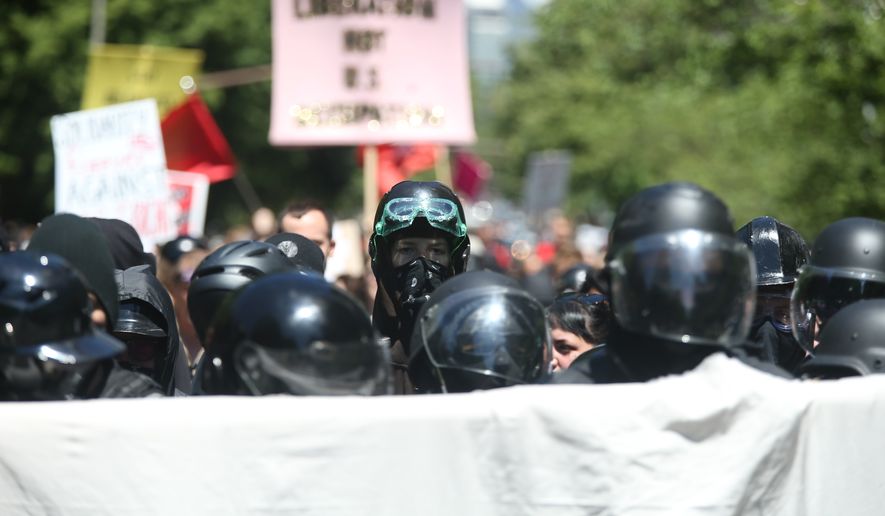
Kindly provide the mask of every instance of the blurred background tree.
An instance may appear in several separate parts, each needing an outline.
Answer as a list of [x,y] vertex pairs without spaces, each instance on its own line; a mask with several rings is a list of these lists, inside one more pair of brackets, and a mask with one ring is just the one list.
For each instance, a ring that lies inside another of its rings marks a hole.
[[[731,205],[737,226],[762,213],[777,216],[812,238],[826,223],[851,214],[885,218],[885,0],[655,0],[552,0],[537,12],[533,42],[516,48],[511,71],[503,87],[474,93],[479,140],[477,148],[496,168],[494,189],[516,198],[520,193],[527,154],[540,149],[567,149],[575,153],[568,209],[575,216],[617,204],[641,187],[673,179],[693,180],[715,191]],[[87,57],[91,1],[9,0],[0,4],[0,93],[5,104],[0,116],[0,217],[35,222],[52,211],[53,164],[49,117],[79,109]],[[352,148],[282,149],[268,145],[270,82],[202,92],[263,203],[275,209],[295,195],[312,196],[332,204],[344,216],[360,210],[360,176]],[[199,48],[205,52],[204,72],[267,64],[271,58],[270,2],[230,2],[222,0],[107,0],[107,42]],[[212,186],[207,223],[216,228],[247,220],[247,209],[230,181]]]
[[738,227],[759,214],[774,215],[812,238],[825,224],[842,217],[855,215],[885,218],[885,29],[884,0],[655,0],[553,0],[536,16],[537,39],[515,51],[512,74],[498,98],[497,136],[504,141],[507,159],[498,161],[497,172],[512,176],[500,184],[517,185],[528,152],[553,148],[571,150],[574,154],[570,207],[573,214],[602,201],[614,206],[643,186],[670,180],[691,180],[711,189],[728,202]]
[[[79,110],[87,62],[91,1],[60,2],[48,0],[10,0],[0,5],[3,29],[0,33],[0,97],[5,102],[0,117],[0,216],[34,223],[52,212],[53,160],[49,121],[52,115]],[[202,93],[237,157],[241,172],[247,174],[264,205],[278,210],[292,196],[310,196],[343,208],[343,214],[359,213],[361,193],[359,176],[353,148],[284,149],[271,147],[267,140],[270,106],[270,81]],[[223,0],[107,0],[107,43],[138,44],[203,49],[206,57],[202,70],[210,72],[271,63],[270,2],[231,2]],[[248,211],[232,182],[228,181],[211,186],[207,223],[217,229],[248,221]]]

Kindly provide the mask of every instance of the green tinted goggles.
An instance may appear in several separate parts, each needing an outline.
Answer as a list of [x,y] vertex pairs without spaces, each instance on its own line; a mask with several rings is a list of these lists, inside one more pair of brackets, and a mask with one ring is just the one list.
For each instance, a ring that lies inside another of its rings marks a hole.
[[375,232],[378,236],[385,237],[394,232],[411,226],[415,219],[423,216],[431,226],[451,234],[457,237],[464,237],[467,233],[467,226],[461,219],[456,204],[448,199],[436,198],[410,198],[397,198],[390,201],[385,205],[381,218],[375,225]]

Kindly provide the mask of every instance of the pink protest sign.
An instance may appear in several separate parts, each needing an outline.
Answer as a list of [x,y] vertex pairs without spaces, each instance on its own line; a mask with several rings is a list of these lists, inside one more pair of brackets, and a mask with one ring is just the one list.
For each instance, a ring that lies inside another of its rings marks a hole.
[[461,0],[355,0],[349,1],[273,0],[273,82],[270,142],[275,145],[342,145],[427,142],[468,145],[475,140],[466,52],[464,7]]

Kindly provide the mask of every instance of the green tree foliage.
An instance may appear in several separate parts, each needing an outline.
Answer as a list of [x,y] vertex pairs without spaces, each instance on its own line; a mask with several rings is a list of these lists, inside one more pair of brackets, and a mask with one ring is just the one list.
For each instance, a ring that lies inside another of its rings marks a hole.
[[[52,211],[53,162],[49,120],[52,115],[79,110],[87,61],[91,1],[18,0],[0,3],[0,96],[4,103],[0,121],[0,216],[35,222]],[[359,180],[352,149],[331,148],[308,150],[278,149],[268,145],[270,82],[263,83],[204,92],[204,96],[239,161],[240,169],[247,174],[264,204],[279,209],[289,197],[307,196],[359,210],[359,189],[348,185]],[[210,72],[271,63],[270,2],[232,2],[225,0],[107,0],[107,43],[142,44],[203,49],[205,55],[204,71]],[[218,227],[247,220],[247,211],[232,183],[226,182],[211,187],[208,223]]]
[[529,45],[516,50],[514,70],[503,94],[497,127],[512,160],[505,169],[515,176],[530,151],[553,148],[569,149],[574,152],[571,206],[576,212],[601,199],[615,205],[644,186],[671,180],[691,180],[711,189],[727,201],[738,225],[762,214],[773,215],[805,232],[810,239],[826,224],[841,217],[859,215],[885,219],[885,0],[654,0],[554,0],[537,16],[538,38]]

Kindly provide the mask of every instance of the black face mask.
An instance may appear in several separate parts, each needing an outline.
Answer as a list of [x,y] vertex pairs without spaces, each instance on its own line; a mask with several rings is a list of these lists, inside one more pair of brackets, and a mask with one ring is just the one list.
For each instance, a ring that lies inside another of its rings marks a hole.
[[771,358],[775,364],[788,371],[795,372],[800,364],[806,359],[806,355],[791,333],[779,331],[770,321],[767,320],[751,329],[749,340],[757,344],[765,355]]
[[419,257],[406,264],[392,269],[384,278],[384,285],[393,300],[399,323],[401,340],[405,343],[410,337],[419,310],[428,299],[430,294],[439,287],[442,282],[452,276],[449,268],[423,257]]

